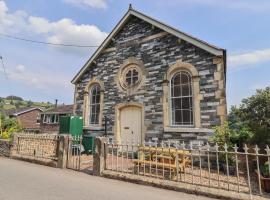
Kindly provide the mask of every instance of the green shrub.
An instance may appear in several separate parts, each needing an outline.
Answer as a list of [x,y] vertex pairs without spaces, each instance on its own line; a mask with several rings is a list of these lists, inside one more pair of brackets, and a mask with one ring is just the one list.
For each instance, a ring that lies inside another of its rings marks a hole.
[[0,117],[1,117],[0,132],[0,137],[4,139],[9,139],[11,138],[13,133],[17,132],[22,130],[22,129],[16,119],[12,118],[5,118],[2,114]]
[[267,162],[261,167],[260,171],[261,169],[261,175],[262,173],[263,177],[268,178],[270,178],[269,169],[269,163]]

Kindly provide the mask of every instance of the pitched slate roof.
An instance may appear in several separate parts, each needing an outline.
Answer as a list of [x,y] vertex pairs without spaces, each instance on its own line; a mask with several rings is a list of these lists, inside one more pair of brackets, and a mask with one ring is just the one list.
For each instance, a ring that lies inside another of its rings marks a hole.
[[41,111],[43,111],[41,108],[37,107],[24,107],[22,108],[17,108],[11,109],[4,111],[4,114],[8,116],[16,116],[32,111],[37,109]]
[[90,65],[100,54],[106,47],[110,42],[113,37],[118,33],[132,15],[143,20],[167,32],[196,46],[201,48],[210,53],[217,56],[226,56],[226,50],[215,46],[208,43],[188,34],[174,28],[166,24],[152,18],[130,7],[126,14],[123,17],[118,23],[112,31],[103,42],[95,52],[90,58],[76,75],[71,82],[75,84],[81,76]]
[[58,106],[54,108],[48,110],[42,113],[49,114],[72,114],[73,112],[73,105],[62,105]]

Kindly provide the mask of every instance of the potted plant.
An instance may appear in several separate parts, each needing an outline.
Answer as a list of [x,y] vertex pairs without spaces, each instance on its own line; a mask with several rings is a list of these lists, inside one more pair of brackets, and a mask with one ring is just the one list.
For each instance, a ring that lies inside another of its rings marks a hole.
[[[262,190],[263,188],[265,192],[270,193],[270,181],[269,162],[265,162],[265,164],[264,165],[260,167],[260,172],[261,172],[260,176],[260,180],[259,181],[261,182]],[[256,169],[256,173],[258,174],[258,172]]]

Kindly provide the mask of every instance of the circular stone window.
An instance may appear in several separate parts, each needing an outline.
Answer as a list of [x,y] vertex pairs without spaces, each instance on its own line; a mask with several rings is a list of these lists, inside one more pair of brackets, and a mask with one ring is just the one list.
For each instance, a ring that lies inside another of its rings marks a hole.
[[123,72],[123,82],[126,88],[130,88],[136,86],[141,80],[141,76],[140,71],[135,65],[133,66],[127,67]]
[[118,74],[117,82],[120,87],[120,89],[126,92],[133,92],[140,88],[145,79],[144,72],[143,68],[141,66],[143,65],[137,61],[138,62],[134,62],[134,59],[132,63],[129,61],[125,62],[120,68]]

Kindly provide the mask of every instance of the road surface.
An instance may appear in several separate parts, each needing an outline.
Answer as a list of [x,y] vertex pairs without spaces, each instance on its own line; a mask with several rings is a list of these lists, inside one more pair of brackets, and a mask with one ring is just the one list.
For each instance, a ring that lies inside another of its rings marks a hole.
[[93,176],[86,174],[77,172],[70,170],[63,170],[29,163],[21,161],[8,159],[0,157],[0,199],[3,200],[179,200],[214,200],[210,198],[198,196],[167,190],[146,186]]

